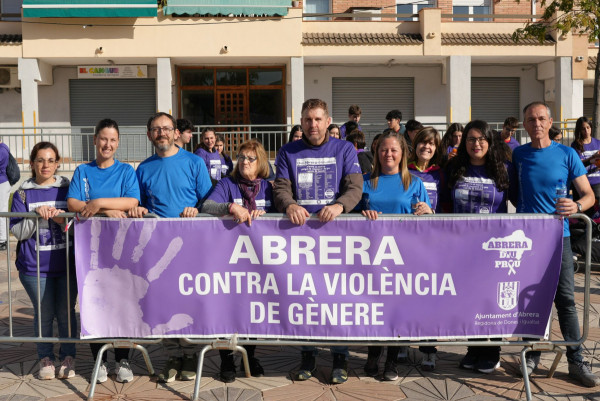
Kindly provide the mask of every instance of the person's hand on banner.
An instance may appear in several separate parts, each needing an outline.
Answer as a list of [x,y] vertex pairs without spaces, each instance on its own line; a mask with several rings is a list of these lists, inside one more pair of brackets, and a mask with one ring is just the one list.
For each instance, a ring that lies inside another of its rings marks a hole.
[[133,208],[128,211],[128,216],[131,218],[141,218],[148,213],[148,209],[145,208],[140,206],[139,206]]

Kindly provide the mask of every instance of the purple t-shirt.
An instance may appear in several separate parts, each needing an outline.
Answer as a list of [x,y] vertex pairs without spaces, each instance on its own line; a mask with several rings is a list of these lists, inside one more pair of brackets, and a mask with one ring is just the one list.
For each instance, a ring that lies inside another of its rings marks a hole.
[[505,142],[509,147],[512,151],[513,150],[517,147],[520,146],[519,142],[513,137],[511,136],[509,141],[507,143],[505,140]]
[[428,169],[424,171],[419,171],[412,163],[409,168],[411,174],[418,177],[422,180],[425,187],[431,204],[431,208],[437,213],[441,212],[441,204],[438,200],[438,195],[440,192],[441,170],[438,166],[433,166]]
[[494,213],[507,213],[508,189],[500,193],[497,189],[494,181],[488,177],[484,166],[471,166],[467,168],[465,175],[455,183],[451,193],[453,204],[453,213],[460,213],[485,214]]
[[294,198],[298,204],[303,207],[310,213],[316,213],[325,206],[333,203],[340,195],[340,184],[343,178],[349,174],[362,174],[357,157],[356,150],[352,144],[346,141],[330,137],[326,142],[319,146],[309,146],[302,140],[291,142],[282,147],[276,162],[277,172],[276,178],[290,179]]
[[8,147],[5,143],[0,143],[0,183],[8,182],[8,178],[6,173],[6,169],[8,165],[10,151]]
[[[219,181],[207,199],[219,203],[225,203],[230,202],[235,203],[240,206],[243,206],[242,194],[238,184],[234,181],[232,177],[225,177]],[[275,211],[273,203],[272,188],[271,184],[263,178],[260,182],[260,189],[255,199],[257,210],[264,210],[267,212],[273,212]]]
[[[597,152],[600,148],[600,140],[595,138],[591,138],[591,143],[583,145],[584,149],[584,153],[576,152],[582,161],[589,158]],[[600,170],[595,164],[586,165],[587,175],[590,185],[595,185],[600,184]],[[574,143],[570,146],[574,148]]]
[[[66,275],[66,235],[58,224],[51,219],[49,220],[39,219],[39,235],[40,247],[39,252],[41,277],[60,277]],[[16,213],[33,212],[40,206],[45,205],[67,210],[67,199],[68,186],[52,187],[25,189],[26,200],[24,204],[18,191],[14,194],[11,211]],[[37,275],[36,235],[34,234],[31,238],[21,241],[17,258],[15,263],[18,270],[26,275],[33,276]],[[10,218],[10,227],[20,222],[23,218]],[[73,254],[71,254],[70,269],[74,268]],[[74,249],[72,242],[70,241],[70,251]]]
[[217,181],[221,179],[222,173],[221,160],[221,156],[218,151],[209,152],[202,148],[198,148],[194,153],[195,154],[203,159],[205,163],[210,176],[212,179]]

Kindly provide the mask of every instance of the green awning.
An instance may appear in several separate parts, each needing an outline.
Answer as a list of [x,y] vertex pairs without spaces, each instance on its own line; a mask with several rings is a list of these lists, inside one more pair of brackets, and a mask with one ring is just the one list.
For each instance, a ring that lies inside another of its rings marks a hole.
[[23,18],[45,18],[49,17],[58,18],[82,17],[86,18],[95,17],[157,17],[157,0],[23,0]]
[[288,8],[291,7],[291,0],[169,0],[163,10],[165,15],[211,15],[209,16],[220,15],[251,16],[284,16],[288,14]]

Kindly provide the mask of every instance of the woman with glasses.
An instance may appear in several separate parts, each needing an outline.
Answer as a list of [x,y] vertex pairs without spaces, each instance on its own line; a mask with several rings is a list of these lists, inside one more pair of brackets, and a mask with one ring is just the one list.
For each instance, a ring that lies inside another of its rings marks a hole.
[[[488,124],[480,120],[473,120],[466,125],[456,156],[448,164],[445,175],[447,177],[449,194],[446,191],[444,211],[456,213],[479,213],[483,214],[498,213],[506,213],[508,199],[516,205],[516,175],[511,163],[507,161],[498,136],[494,135]],[[500,366],[500,346],[484,346],[482,347],[469,347],[466,355],[461,361],[459,367],[466,369],[473,369],[483,373],[490,373]]]
[[[236,223],[240,224],[247,222],[250,226],[252,221],[264,213],[274,211],[271,185],[266,179],[269,175],[268,157],[263,147],[257,140],[250,140],[241,144],[238,150],[237,163],[231,176],[223,178],[216,186],[202,206],[202,213],[207,213],[218,216],[232,215]],[[228,350],[220,350],[221,359],[220,374],[221,380],[226,383],[234,382],[236,375],[236,369],[233,354]],[[255,377],[263,377],[264,371],[257,358],[254,357],[255,346],[245,346],[248,356],[251,375]]]
[[[120,218],[127,218],[126,211],[136,207],[139,203],[140,195],[139,185],[133,168],[128,164],[121,163],[114,157],[119,145],[119,128],[117,123],[110,119],[103,119],[96,125],[93,141],[96,148],[96,159],[89,163],[78,166],[74,173],[67,197],[68,211],[79,213],[82,217],[91,217],[101,212],[109,217]],[[120,382],[129,382],[133,380],[133,375],[128,360],[129,349],[115,348],[116,380]],[[103,363],[100,368],[97,381],[101,383],[107,381],[107,353],[103,353]],[[99,343],[91,343],[90,347],[95,360],[98,353],[103,344]],[[107,297],[116,295],[106,293]]]
[[[64,229],[65,218],[57,216],[66,209],[66,197],[70,181],[65,177],[55,175],[60,157],[56,146],[48,142],[40,142],[33,147],[30,157],[32,177],[23,183],[14,195],[10,212],[35,212],[41,217],[37,235],[35,219],[10,218],[11,233],[19,240],[15,264],[19,272],[19,278],[32,302],[34,310],[33,326],[35,337],[39,334],[38,320],[41,313],[41,337],[53,337],[53,324],[56,317],[58,325],[58,336],[63,338],[70,337],[77,337],[78,328],[75,312],[77,291],[73,253],[71,252],[69,261],[70,267],[68,277],[66,263],[66,236]],[[57,375],[54,363],[55,357],[52,343],[36,343],[39,361],[39,379],[46,380],[57,378],[65,379],[74,377],[75,369],[76,348],[74,343],[60,343],[59,357],[62,362]],[[36,241],[39,237],[40,292],[38,294],[37,262]],[[41,310],[37,310],[39,299]]]

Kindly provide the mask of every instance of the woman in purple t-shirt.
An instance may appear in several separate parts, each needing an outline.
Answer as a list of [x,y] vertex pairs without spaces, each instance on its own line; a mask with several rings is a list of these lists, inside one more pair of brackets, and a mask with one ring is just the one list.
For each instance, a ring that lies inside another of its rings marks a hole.
[[[505,154],[498,142],[499,138],[495,136],[487,123],[480,120],[473,120],[465,127],[463,136],[456,155],[449,163],[446,173],[448,180],[450,194],[445,196],[444,210],[456,213],[506,213],[509,197],[514,204],[516,198],[514,188],[514,171],[511,164],[505,160]],[[483,373],[490,373],[500,366],[500,346],[485,346],[483,347],[469,347],[466,355],[461,361],[459,367],[467,369],[474,369]],[[446,201],[451,201],[451,206]]]
[[453,123],[449,125],[449,126],[441,140],[441,148],[445,150],[445,157],[448,161],[454,157],[455,157],[459,147],[464,130],[462,124],[458,123]]
[[[218,216],[232,215],[236,223],[240,224],[247,222],[250,227],[252,221],[264,213],[274,211],[271,185],[266,179],[269,175],[268,157],[262,145],[257,140],[251,140],[241,144],[238,150],[237,163],[233,170],[232,175],[221,179],[202,206],[202,213],[207,213]],[[234,382],[236,375],[236,369],[233,354],[228,350],[220,350],[221,359],[220,374],[221,380],[226,383]],[[251,376],[260,377],[264,375],[264,370],[260,364],[258,359],[254,357],[255,346],[245,346],[248,356]]]
[[207,127],[203,129],[201,136],[201,141],[194,151],[194,153],[203,159],[206,165],[210,177],[214,185],[222,178],[221,156],[215,147],[216,141],[215,129]]
[[[77,295],[74,261],[71,254],[69,273],[66,268],[66,235],[64,231],[65,218],[57,216],[67,208],[66,200],[69,183],[67,178],[55,175],[60,157],[56,146],[48,142],[40,142],[33,147],[30,157],[30,165],[33,177],[22,183],[18,191],[14,194],[11,211],[19,213],[28,212],[35,212],[42,218],[39,222],[37,235],[35,220],[18,217],[10,219],[11,232],[19,241],[15,264],[19,272],[19,278],[31,300],[34,310],[33,324],[36,337],[40,331],[42,337],[53,337],[53,324],[56,317],[58,325],[58,336],[62,338],[77,337],[77,323],[75,313],[75,306]],[[59,354],[61,364],[57,375],[55,373],[53,343],[36,343],[39,361],[39,379],[46,380],[57,378],[65,379],[74,377],[76,348],[74,343],[61,343]],[[39,242],[39,294],[38,290],[36,238]],[[38,317],[41,313],[41,327],[38,327]],[[38,310],[38,294],[40,299],[41,310]]]
[[225,150],[225,141],[223,135],[216,135],[215,148],[220,155],[221,163],[221,176],[224,177],[229,175],[233,170],[233,163],[231,158]]
[[[575,149],[587,170],[587,176],[595,195],[596,199],[600,198],[600,168],[595,164],[600,161],[600,140],[593,138],[591,134],[592,132],[590,121],[585,117],[580,117],[576,122],[574,134],[574,140],[570,147]],[[579,195],[574,195],[576,201],[578,196]]]

